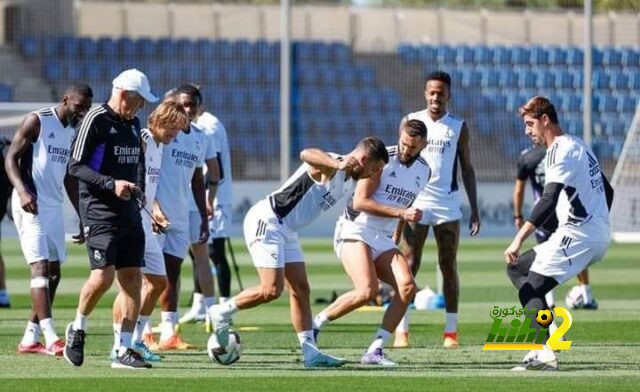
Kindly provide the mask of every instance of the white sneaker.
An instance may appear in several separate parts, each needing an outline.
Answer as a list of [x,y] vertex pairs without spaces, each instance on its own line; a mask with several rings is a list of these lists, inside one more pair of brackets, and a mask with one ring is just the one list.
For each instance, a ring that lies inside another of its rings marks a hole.
[[198,311],[198,310],[192,308],[179,319],[178,323],[181,324],[189,324],[199,322],[204,322],[206,317],[206,313]]
[[227,349],[225,349],[228,344],[229,338],[229,330],[231,322],[231,318],[223,316],[219,313],[218,314],[219,305],[214,305],[209,309],[208,314],[212,324],[213,324],[213,332],[220,347],[218,349],[221,353],[225,353]]
[[558,363],[557,358],[553,350],[532,350],[524,357],[522,363],[510,370],[515,371],[540,370],[545,371],[553,371],[558,370]]

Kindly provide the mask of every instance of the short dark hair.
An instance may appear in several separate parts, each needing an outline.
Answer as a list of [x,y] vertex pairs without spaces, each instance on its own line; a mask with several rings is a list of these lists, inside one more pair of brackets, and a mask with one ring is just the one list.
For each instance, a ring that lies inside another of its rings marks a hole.
[[89,85],[88,85],[84,83],[73,83],[67,87],[65,91],[65,95],[72,93],[74,93],[82,96],[86,98],[93,98],[93,92]]
[[375,160],[382,160],[385,164],[389,162],[389,158],[387,150],[385,144],[379,138],[375,137],[365,137],[359,141],[356,147],[358,149],[363,149],[369,157]]
[[427,129],[425,123],[421,121],[416,119],[412,119],[407,121],[403,124],[402,131],[413,137],[417,137],[427,138]]
[[553,124],[558,124],[558,116],[555,108],[552,102],[548,98],[540,96],[535,96],[528,100],[526,104],[519,108],[519,113],[523,118],[525,115],[529,115],[536,119],[541,118],[545,114],[547,115]]
[[200,106],[203,102],[203,97],[198,87],[192,84],[186,84],[179,86],[175,91],[175,95],[186,94],[191,96],[197,99],[198,101],[198,105]]
[[444,83],[450,88],[451,86],[451,79],[450,75],[446,72],[442,71],[435,71],[428,74],[425,84],[430,81],[440,81]]

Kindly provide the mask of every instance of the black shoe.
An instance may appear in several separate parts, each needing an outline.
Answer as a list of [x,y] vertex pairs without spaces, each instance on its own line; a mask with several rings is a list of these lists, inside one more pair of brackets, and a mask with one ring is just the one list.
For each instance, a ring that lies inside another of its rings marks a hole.
[[146,363],[142,357],[138,353],[132,349],[128,348],[123,355],[119,355],[112,361],[111,366],[113,368],[138,369],[152,368],[151,364]]
[[65,341],[66,341],[63,355],[66,360],[73,365],[77,367],[82,366],[84,358],[84,350],[85,332],[82,330],[74,330],[72,326],[74,323],[69,323],[65,331]]
[[8,303],[0,303],[0,308],[11,308],[11,307],[10,303],[6,302]]

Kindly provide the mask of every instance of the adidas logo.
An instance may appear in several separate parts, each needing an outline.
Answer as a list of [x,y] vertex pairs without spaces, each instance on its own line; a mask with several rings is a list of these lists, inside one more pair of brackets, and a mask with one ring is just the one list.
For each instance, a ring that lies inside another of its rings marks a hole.
[[109,133],[112,134],[117,134],[117,130],[116,132],[115,128],[112,127]]
[[394,172],[396,171],[392,171],[389,176],[395,178],[397,177],[396,173]]
[[52,132],[53,133],[49,134],[48,138],[55,138],[55,134]]

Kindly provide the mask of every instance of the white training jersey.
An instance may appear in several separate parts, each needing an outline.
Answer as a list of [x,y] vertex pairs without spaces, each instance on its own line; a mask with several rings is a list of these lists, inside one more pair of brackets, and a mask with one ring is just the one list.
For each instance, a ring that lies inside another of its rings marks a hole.
[[[347,193],[353,189],[354,181],[346,178],[346,172],[339,169],[328,182],[322,183],[315,181],[309,174],[310,166],[304,162],[295,172],[280,188],[269,195],[268,199],[274,213],[283,224],[293,230],[297,230],[307,225],[317,218],[322,212],[330,209]],[[343,158],[337,154],[329,153],[335,159],[340,160]]]
[[565,187],[559,197],[556,209],[559,225],[558,231],[562,231],[571,237],[594,242],[608,242],[610,237],[610,228],[609,215],[600,166],[593,152],[581,139],[568,135],[557,136],[552,145],[548,147],[545,159],[545,183],[560,183]]
[[426,109],[406,115],[408,119],[416,119],[425,123],[427,130],[427,139],[428,143],[421,153],[422,158],[426,161],[432,172],[430,181],[418,195],[418,201],[437,204],[447,200],[459,200],[457,175],[458,153],[458,142],[464,122],[465,121],[446,112],[443,117],[436,121],[431,120]]
[[[206,144],[204,156],[203,167],[203,175],[206,179],[207,169],[206,161],[217,158],[220,150],[217,140],[204,128],[200,125],[196,123],[191,123],[192,127],[201,131],[204,137]],[[198,211],[197,206],[193,197],[193,192],[190,202],[190,211]]]
[[227,205],[232,204],[233,200],[232,185],[232,174],[230,148],[227,133],[225,128],[218,118],[208,112],[204,112],[197,120],[197,124],[203,128],[206,134],[210,135],[216,142],[219,151],[217,155],[220,168],[220,180],[218,184],[216,195],[214,202],[214,206]]
[[148,209],[151,207],[156,195],[162,162],[163,148],[163,144],[155,141],[151,132],[147,129],[142,129],[141,136],[146,145],[145,154],[145,202]]
[[53,107],[33,112],[40,120],[40,132],[38,137],[28,148],[20,160],[20,171],[22,180],[29,191],[36,195],[38,207],[61,207],[64,201],[63,187],[74,129],[71,125],[63,126]]
[[[431,176],[431,170],[426,161],[420,156],[408,166],[400,162],[397,152],[397,146],[388,146],[387,150],[389,155],[389,162],[385,165],[381,174],[380,184],[370,199],[380,204],[403,209],[411,206],[421,189],[425,187]],[[358,212],[352,206],[353,195],[340,219],[351,221],[357,225],[392,234],[397,226],[398,218],[376,216],[365,212]]]
[[191,181],[197,167],[203,167],[206,149],[206,141],[204,133],[198,128],[192,125],[188,134],[181,130],[173,141],[164,148],[156,198],[167,217],[173,226],[187,226],[189,221],[189,212],[193,197],[191,189]]

